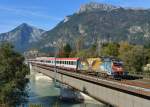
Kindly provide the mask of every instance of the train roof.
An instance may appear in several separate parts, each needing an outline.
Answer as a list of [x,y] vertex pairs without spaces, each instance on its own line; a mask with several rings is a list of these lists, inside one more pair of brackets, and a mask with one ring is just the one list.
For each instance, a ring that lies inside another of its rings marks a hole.
[[[75,61],[81,59],[79,58],[56,58],[56,60],[64,60]],[[53,58],[46,58],[49,60],[55,60],[54,56]]]

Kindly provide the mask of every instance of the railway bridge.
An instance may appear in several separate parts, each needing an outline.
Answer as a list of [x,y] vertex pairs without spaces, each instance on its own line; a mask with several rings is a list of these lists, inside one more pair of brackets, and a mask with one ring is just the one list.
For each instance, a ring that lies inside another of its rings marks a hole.
[[134,83],[131,84],[131,83],[124,81],[118,81],[106,79],[104,79],[83,74],[73,72],[69,72],[69,71],[63,69],[53,68],[49,66],[43,65],[45,64],[40,64],[28,62],[30,66],[30,68],[34,70],[35,71],[39,72],[52,78],[55,79],[61,83],[71,86],[73,88],[83,92],[84,93],[102,102],[110,105],[116,107],[150,107],[150,86],[149,84],[141,85]]

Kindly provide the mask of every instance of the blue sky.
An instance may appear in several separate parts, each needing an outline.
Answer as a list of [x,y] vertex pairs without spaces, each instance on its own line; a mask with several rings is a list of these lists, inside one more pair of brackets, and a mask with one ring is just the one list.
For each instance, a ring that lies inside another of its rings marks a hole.
[[128,7],[149,8],[150,8],[150,0],[0,0],[0,33],[10,31],[10,30],[24,22],[37,27],[47,30],[52,29],[55,25],[56,27],[57,23],[64,19],[65,16],[73,14],[75,12],[79,9],[80,5],[93,1],[94,2],[106,3],[115,5],[119,6]]

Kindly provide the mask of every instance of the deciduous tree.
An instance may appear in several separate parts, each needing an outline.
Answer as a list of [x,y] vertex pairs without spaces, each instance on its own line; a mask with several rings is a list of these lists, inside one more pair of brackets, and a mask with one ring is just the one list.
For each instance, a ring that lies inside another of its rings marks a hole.
[[24,57],[20,54],[14,51],[12,46],[10,44],[6,43],[5,43],[0,46],[0,104],[8,104],[10,107],[16,104],[18,104],[25,100],[27,96],[27,93],[25,91],[26,85],[28,82],[29,81],[25,78],[29,71],[28,67],[24,64]]

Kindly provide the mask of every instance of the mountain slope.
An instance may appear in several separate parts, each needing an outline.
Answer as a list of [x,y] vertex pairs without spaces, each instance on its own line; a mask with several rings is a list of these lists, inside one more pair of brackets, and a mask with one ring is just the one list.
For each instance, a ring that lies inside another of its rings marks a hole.
[[84,46],[87,47],[96,42],[107,42],[114,41],[112,42],[129,41],[130,43],[137,44],[144,44],[149,42],[150,40],[150,11],[148,8],[147,10],[141,9],[134,9],[118,7],[113,6],[104,4],[94,3],[88,3],[90,4],[83,5],[80,9],[79,11],[72,15],[68,16],[62,21],[53,29],[44,33],[42,39],[39,43],[41,47],[41,48],[45,49],[46,48],[54,47],[61,42],[61,43],[65,43],[68,42],[74,46],[75,46],[75,41],[78,39],[83,38],[84,42]]
[[45,31],[41,29],[38,29],[29,25],[25,23],[22,24],[9,32],[0,34],[0,42],[7,41],[12,43],[18,51],[23,52],[29,49],[32,45],[33,44],[38,41],[41,40],[42,36],[42,35]]

